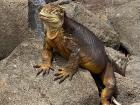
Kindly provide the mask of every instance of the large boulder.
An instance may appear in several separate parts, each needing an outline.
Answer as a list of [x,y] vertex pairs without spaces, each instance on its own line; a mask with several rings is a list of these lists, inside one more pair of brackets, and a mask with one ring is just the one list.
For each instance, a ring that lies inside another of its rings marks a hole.
[[32,37],[32,34],[29,34],[28,27],[28,0],[0,0],[0,59],[1,59],[9,55],[12,50],[21,42],[26,38]]
[[[46,77],[40,76],[36,77],[36,73],[37,73],[33,67],[33,66],[41,61],[41,56],[40,58],[42,45],[41,41],[37,40],[28,40],[17,47],[12,53],[12,54],[5,59],[0,62],[0,105],[83,105],[87,104],[89,105],[93,105],[93,103],[99,104],[99,99],[97,89],[93,80],[89,72],[85,71],[81,71],[77,73],[74,77],[72,81],[66,80],[64,83],[60,84],[56,81],[57,82],[53,81],[54,79],[54,73],[57,71],[53,72],[50,72],[50,74],[45,76]],[[54,61],[53,66],[56,70],[57,70],[59,66],[60,66],[66,62],[64,59],[60,59],[60,57],[56,57],[56,61]]]
[[121,74],[125,75],[126,68],[128,64],[129,58],[127,57],[123,54],[118,51],[115,50],[109,47],[105,47],[106,53],[110,61],[115,62],[117,65],[116,66],[120,72]]
[[113,0],[108,0],[107,2],[106,0],[106,5],[107,7],[111,7],[111,6],[115,7],[126,4],[132,1],[136,1],[134,0],[115,0],[111,1]]
[[111,7],[115,7],[126,4],[132,1],[136,1],[134,0],[74,0],[79,2],[87,8],[87,9],[91,11],[97,15],[103,16],[101,15],[107,15],[107,13],[106,9],[109,7],[110,8]]
[[116,47],[116,46],[120,45],[119,37],[117,33],[115,32],[113,28],[106,20],[98,18],[95,14],[89,11],[83,6],[82,5],[77,3],[72,2],[68,4],[64,4],[63,6],[65,10],[67,15],[71,18],[82,24],[90,30],[95,33],[96,36],[104,42],[105,42],[106,46]]
[[[107,1],[106,0],[75,0],[83,4],[82,5],[84,5],[89,10],[96,14],[96,15],[100,13],[103,13],[105,11],[106,3]],[[109,1],[109,0],[108,1]]]
[[133,103],[135,104],[131,104],[134,105],[140,105],[140,103]]
[[126,75],[136,82],[138,84],[139,84],[140,87],[140,57],[135,56],[131,56],[130,58],[130,62],[129,60],[128,65],[126,69],[127,69]]
[[140,6],[139,3],[140,5],[140,0],[134,0],[136,1],[131,0],[133,1],[126,3],[123,5],[122,5],[115,7],[108,8],[108,12],[110,20],[110,21],[112,24],[115,30],[118,32],[120,36],[120,40],[124,47],[125,46],[127,48],[130,53],[136,55],[140,56],[140,40],[139,42],[140,38],[140,14],[139,10]]
[[126,77],[124,78],[117,75],[116,74],[118,83],[119,91],[119,95],[118,100],[123,101],[121,102],[125,104],[122,105],[131,105],[133,103],[140,102],[140,57],[135,56],[131,56],[129,60],[128,65],[126,68]]
[[[40,76],[36,77],[36,75],[37,71],[33,69],[32,65],[40,63],[41,61],[41,54],[40,54],[42,47],[42,42],[39,40],[33,39],[31,39],[26,41],[21,44],[5,59],[1,61],[0,62],[0,105],[98,105],[99,103],[99,99],[97,89],[93,80],[89,72],[85,70],[80,69],[74,77],[72,81],[67,80],[60,84],[56,81],[55,82],[53,81],[54,77],[54,73],[57,71],[52,72],[44,77]],[[130,75],[136,77],[132,74],[131,74],[126,77],[122,77],[118,75],[117,74],[118,87],[119,91],[118,100],[120,102],[124,105],[127,105],[135,102],[139,100],[140,96],[140,88],[138,83],[134,82],[135,78],[130,79]],[[58,68],[66,63],[66,61],[60,57],[56,55],[53,65],[54,69],[57,70]],[[130,64],[133,65],[134,63]]]

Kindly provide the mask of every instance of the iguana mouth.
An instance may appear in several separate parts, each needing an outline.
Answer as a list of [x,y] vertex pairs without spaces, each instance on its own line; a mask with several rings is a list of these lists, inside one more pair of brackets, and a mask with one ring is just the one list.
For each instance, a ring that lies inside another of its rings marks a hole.
[[57,17],[50,15],[46,15],[40,14],[40,18],[43,20],[47,20],[45,21],[50,22],[56,23],[59,22],[59,18],[58,20]]

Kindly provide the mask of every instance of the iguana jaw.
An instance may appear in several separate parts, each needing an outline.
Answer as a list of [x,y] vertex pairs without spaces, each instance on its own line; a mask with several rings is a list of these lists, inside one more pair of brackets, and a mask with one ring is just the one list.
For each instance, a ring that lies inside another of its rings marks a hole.
[[40,14],[40,19],[42,19],[44,21],[51,23],[59,23],[60,19],[59,20],[58,16],[51,14],[53,15],[47,14],[45,14],[41,12],[40,12],[39,16]]
[[47,38],[51,39],[51,40],[56,38],[59,34],[63,34],[62,31],[63,33],[62,29],[63,30],[62,26],[64,21],[64,13],[63,9],[59,6],[53,5],[48,5],[50,4],[46,5],[41,9],[39,14],[40,18],[42,21],[44,25],[44,30],[45,30],[48,32],[44,34],[48,35],[47,36]]
[[59,34],[63,35],[63,30],[62,26],[57,23],[57,24],[52,23],[54,24],[51,23],[47,23],[43,22],[44,26],[44,30],[47,30],[46,33],[45,33],[47,38],[51,40],[55,39]]

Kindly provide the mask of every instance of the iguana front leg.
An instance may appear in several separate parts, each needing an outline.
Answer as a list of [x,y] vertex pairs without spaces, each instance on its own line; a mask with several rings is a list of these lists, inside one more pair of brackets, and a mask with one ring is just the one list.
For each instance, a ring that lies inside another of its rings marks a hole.
[[47,72],[49,75],[49,71],[54,69],[51,67],[52,59],[52,49],[45,40],[44,42],[42,54],[42,64],[36,65],[32,67],[37,68],[39,68],[39,73],[38,71],[37,76],[42,73],[43,73],[43,77]]
[[73,75],[77,72],[79,64],[79,60],[80,56],[79,57],[80,48],[76,47],[78,46],[72,45],[68,48],[71,50],[71,51],[68,62],[65,66],[57,70],[59,71],[55,74],[56,78],[53,80],[57,80],[60,79],[59,83],[62,83],[65,79],[69,77],[71,81],[73,76]]

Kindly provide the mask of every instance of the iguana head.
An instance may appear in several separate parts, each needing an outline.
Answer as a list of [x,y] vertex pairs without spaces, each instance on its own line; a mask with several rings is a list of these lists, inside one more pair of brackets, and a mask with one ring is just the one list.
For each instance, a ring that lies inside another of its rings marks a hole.
[[42,7],[39,14],[41,19],[41,21],[42,19],[44,23],[45,22],[50,25],[54,26],[58,26],[56,27],[61,26],[62,26],[64,19],[64,11],[62,7],[58,5],[51,4],[47,4],[43,6]]

